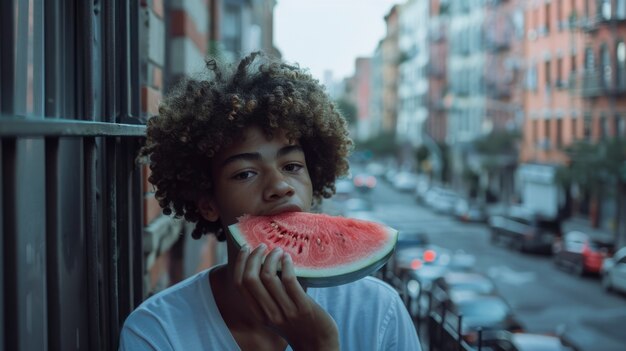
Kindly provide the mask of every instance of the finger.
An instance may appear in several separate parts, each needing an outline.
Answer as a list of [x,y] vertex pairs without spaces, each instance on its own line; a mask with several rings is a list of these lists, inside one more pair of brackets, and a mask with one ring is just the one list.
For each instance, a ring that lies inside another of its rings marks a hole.
[[248,245],[244,245],[237,256],[234,269],[234,275],[233,277],[235,285],[244,298],[248,304],[251,310],[252,314],[262,321],[263,317],[263,313],[260,307],[253,297],[250,295],[244,286],[243,281],[243,277],[245,269],[248,259],[250,255],[250,249]]
[[298,281],[296,276],[292,258],[289,253],[284,253],[282,260],[282,274],[281,279],[286,292],[288,295],[294,302],[297,308],[301,311],[305,311],[309,309],[310,302],[308,296]]
[[262,244],[254,250],[247,261],[243,277],[243,286],[245,287],[244,291],[258,304],[264,315],[264,320],[273,323],[282,323],[282,312],[273,299],[259,277],[261,269],[261,262],[266,250],[266,246]]
[[286,292],[282,282],[277,273],[279,262],[283,254],[283,250],[280,248],[276,248],[267,256],[262,269],[261,277],[263,284],[283,313],[288,318],[294,318],[297,314],[297,307]]

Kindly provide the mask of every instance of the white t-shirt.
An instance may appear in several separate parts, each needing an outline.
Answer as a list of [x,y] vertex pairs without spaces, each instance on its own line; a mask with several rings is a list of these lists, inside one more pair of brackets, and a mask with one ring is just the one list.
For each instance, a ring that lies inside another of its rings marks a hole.
[[[130,314],[125,323],[121,333],[119,350],[124,351],[157,350],[240,350],[221,316],[215,301],[209,281],[209,269],[195,275],[149,298]],[[367,277],[352,283],[328,288],[309,288],[306,293],[331,315],[337,324],[339,332],[341,350],[404,350],[417,351],[421,350],[416,331],[408,313],[396,291],[387,284],[372,277]]]

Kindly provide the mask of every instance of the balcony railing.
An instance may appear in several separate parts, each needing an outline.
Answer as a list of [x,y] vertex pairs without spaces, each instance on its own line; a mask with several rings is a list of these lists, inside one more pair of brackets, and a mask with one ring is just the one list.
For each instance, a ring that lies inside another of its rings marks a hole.
[[607,80],[603,79],[600,70],[594,69],[585,71],[581,75],[571,74],[569,80],[569,85],[572,93],[585,98],[591,98],[603,96],[617,96],[626,95],[626,70],[622,69],[608,79]]

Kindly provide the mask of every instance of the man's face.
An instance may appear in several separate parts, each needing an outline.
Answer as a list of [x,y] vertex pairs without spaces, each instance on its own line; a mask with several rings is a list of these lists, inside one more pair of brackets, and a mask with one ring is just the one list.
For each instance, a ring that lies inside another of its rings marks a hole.
[[213,194],[210,198],[211,206],[224,227],[237,222],[236,218],[244,214],[257,215],[270,215],[288,211],[308,211],[312,203],[312,185],[306,165],[305,155],[298,143],[290,143],[283,133],[276,133],[272,139],[268,140],[259,127],[250,127],[245,131],[241,141],[221,150],[213,159],[211,166],[214,188]]

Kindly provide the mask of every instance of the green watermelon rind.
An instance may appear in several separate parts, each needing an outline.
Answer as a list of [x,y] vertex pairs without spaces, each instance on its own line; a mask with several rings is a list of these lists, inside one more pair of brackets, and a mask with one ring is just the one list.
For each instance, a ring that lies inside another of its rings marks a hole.
[[[393,254],[398,238],[398,231],[388,226],[380,225],[385,229],[390,240],[386,241],[384,245],[376,250],[373,254],[363,258],[363,259],[346,264],[339,265],[329,268],[312,269],[300,267],[295,267],[295,272],[299,282],[306,287],[327,287],[345,284],[352,282],[367,276],[381,268],[390,258]],[[247,242],[239,229],[238,224],[233,224],[228,227],[230,233],[238,250]]]

